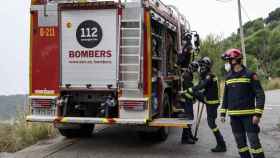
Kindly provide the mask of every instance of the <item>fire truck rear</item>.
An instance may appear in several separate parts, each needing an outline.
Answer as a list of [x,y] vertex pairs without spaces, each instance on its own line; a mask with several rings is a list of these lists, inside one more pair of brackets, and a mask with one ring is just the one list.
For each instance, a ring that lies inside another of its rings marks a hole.
[[190,32],[188,23],[175,7],[165,5],[159,0],[104,1],[88,0],[32,0],[31,10],[30,55],[30,114],[26,120],[32,122],[40,122],[53,123],[65,137],[88,136],[92,133],[95,124],[119,124],[135,126],[150,129],[154,129],[160,139],[165,140],[168,134],[168,127],[188,127],[189,122],[184,119],[174,118],[174,114],[182,109],[176,107],[176,96],[180,90],[181,81],[175,67],[177,55],[182,51],[181,37],[186,33]]

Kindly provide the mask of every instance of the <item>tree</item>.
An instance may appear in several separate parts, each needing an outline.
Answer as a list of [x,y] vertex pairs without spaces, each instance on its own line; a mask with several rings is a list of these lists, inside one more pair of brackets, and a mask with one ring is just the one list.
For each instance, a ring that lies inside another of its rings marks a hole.
[[251,21],[247,22],[244,26],[244,32],[245,36],[248,36],[261,29],[264,27],[264,22],[263,18],[258,18],[258,19]]
[[267,24],[268,24],[274,21],[280,21],[280,8],[277,8],[277,9],[273,11],[270,13],[269,12],[269,16],[265,19],[266,23]]
[[[274,11],[270,13],[266,19],[259,18],[248,22],[244,25],[245,35],[245,41],[248,64],[249,69],[256,71],[261,74],[267,78],[272,77],[280,77],[280,7]],[[201,56],[208,56],[214,61],[214,65],[213,70],[217,75],[222,76],[224,72],[223,67],[223,62],[220,58],[221,53],[225,51],[230,48],[241,48],[240,39],[237,29],[237,33],[232,33],[230,37],[224,39],[220,36],[214,35],[213,34],[208,36],[202,41],[201,52]]]
[[201,52],[200,56],[205,57],[203,56],[208,56],[213,62],[213,72],[220,77],[224,75],[224,64],[220,57],[221,57],[221,54],[225,51],[223,50],[222,37],[220,36],[213,35],[209,35],[202,41],[201,48]]
[[259,67],[265,72],[266,76],[267,77],[271,76],[271,64],[272,60],[271,56],[267,55],[271,52],[268,51],[269,47],[268,46],[268,41],[269,31],[266,29],[261,29],[248,37],[246,40],[246,49],[248,53],[249,54],[253,55],[258,59]]

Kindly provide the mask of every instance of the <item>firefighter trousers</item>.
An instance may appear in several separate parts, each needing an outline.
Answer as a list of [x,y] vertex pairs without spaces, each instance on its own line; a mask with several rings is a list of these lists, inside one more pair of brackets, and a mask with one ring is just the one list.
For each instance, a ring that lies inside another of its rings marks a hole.
[[[232,131],[236,141],[239,152],[241,158],[251,158],[251,153],[253,157],[254,158],[265,158],[263,150],[260,142],[259,135],[260,129],[258,125],[254,125],[252,120],[253,116],[231,116],[231,123]],[[247,137],[250,143],[251,149],[248,147],[247,142]]]
[[[180,101],[181,107],[185,108],[184,109],[185,115],[187,120],[192,120],[194,119],[193,106],[193,101],[190,99],[186,98],[185,101]],[[182,133],[182,137],[183,139],[189,137],[193,138],[193,135],[191,130],[191,126],[190,124],[188,128],[184,128]]]
[[186,118],[186,119],[191,120],[195,119],[194,118],[193,105],[193,101],[189,99],[185,99],[185,101],[180,101],[181,106],[184,110]]
[[206,105],[207,116],[207,120],[209,128],[211,129],[216,139],[218,145],[224,145],[225,143],[224,139],[218,127],[217,126],[216,121],[217,117],[217,113],[218,107],[220,105]]

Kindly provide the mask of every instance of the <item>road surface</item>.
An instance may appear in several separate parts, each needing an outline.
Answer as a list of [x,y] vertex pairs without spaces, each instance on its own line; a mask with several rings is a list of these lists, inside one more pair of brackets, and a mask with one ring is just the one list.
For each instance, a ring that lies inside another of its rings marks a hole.
[[[228,148],[228,152],[224,153],[216,154],[210,152],[210,148],[215,147],[215,141],[210,129],[208,127],[204,116],[199,133],[199,141],[194,145],[181,145],[180,143],[181,129],[177,129],[175,128],[171,129],[170,134],[167,141],[160,143],[150,140],[142,140],[138,138],[136,133],[132,129],[125,127],[100,127],[95,132],[92,138],[86,139],[68,139],[61,137],[51,140],[41,141],[35,145],[9,156],[9,157],[24,158],[132,158],[167,158],[172,157],[197,158],[201,158],[205,157],[210,158],[238,158],[238,155],[235,143],[232,136],[231,129],[228,122],[226,124],[222,124],[218,121],[222,132],[226,140]],[[280,90],[272,91],[266,93],[267,100],[265,112],[261,123],[262,131],[260,135],[264,150],[268,158],[280,158],[280,132],[278,126],[280,115]]]

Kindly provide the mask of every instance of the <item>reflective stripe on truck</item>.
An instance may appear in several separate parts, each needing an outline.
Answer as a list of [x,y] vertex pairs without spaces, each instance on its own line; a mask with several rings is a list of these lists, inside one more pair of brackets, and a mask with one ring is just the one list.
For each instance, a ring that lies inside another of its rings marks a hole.
[[28,115],[26,120],[29,122],[37,122],[56,123],[69,123],[88,124],[121,124],[138,125],[143,125],[147,124],[147,119],[128,119],[110,118],[95,118],[77,117],[60,117],[42,116],[34,116],[30,115],[29,117]]

